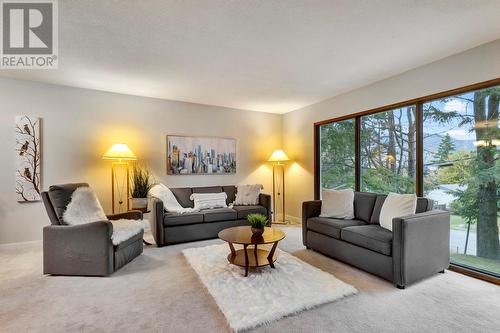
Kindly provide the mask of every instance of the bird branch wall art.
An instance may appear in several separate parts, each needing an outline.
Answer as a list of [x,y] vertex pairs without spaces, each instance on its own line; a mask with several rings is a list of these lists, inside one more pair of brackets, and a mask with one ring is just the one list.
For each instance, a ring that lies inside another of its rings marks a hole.
[[15,117],[15,132],[16,144],[15,148],[16,158],[16,194],[18,202],[27,202],[40,201],[40,187],[41,182],[40,178],[41,172],[41,152],[40,129],[40,118],[23,115]]

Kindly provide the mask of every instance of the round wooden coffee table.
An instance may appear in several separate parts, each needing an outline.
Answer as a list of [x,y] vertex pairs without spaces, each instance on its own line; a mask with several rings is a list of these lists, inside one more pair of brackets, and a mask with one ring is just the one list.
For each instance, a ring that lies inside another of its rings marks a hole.
[[[258,267],[270,265],[274,269],[274,263],[277,259],[275,252],[278,242],[284,238],[285,238],[285,233],[278,229],[270,227],[266,227],[262,236],[254,236],[251,231],[251,227],[247,226],[241,226],[225,229],[219,232],[218,237],[228,243],[231,252],[229,253],[227,258],[230,263],[245,268],[245,277],[248,276],[249,267]],[[259,249],[257,245],[273,244],[272,249],[269,251],[265,249]],[[233,244],[238,244],[243,245],[243,249],[236,251]],[[248,249],[248,245],[253,245],[254,249]]]

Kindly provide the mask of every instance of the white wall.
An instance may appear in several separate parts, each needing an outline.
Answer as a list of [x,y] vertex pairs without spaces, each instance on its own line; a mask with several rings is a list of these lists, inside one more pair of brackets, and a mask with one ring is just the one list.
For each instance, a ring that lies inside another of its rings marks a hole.
[[[101,159],[101,155],[113,142],[126,142],[139,157],[149,164],[158,180],[170,186],[193,186],[260,182],[264,184],[266,193],[271,191],[271,168],[264,162],[273,150],[281,145],[294,161],[287,166],[286,201],[288,215],[295,221],[300,221],[302,201],[313,199],[313,122],[357,112],[438,92],[500,77],[500,40],[487,44],[310,106],[281,116],[202,105],[153,99],[22,81],[0,79],[0,244],[41,239],[42,226],[49,223],[42,203],[17,203],[14,194],[14,115],[29,114],[42,117],[43,161],[42,185],[45,190],[50,184],[80,181],[87,181],[96,189],[105,209],[110,210],[110,163]],[[166,133],[177,134],[233,137],[238,139],[238,171],[237,175],[211,176],[165,176],[165,137]]]
[[[272,186],[271,167],[264,162],[273,150],[281,146],[281,115],[227,109],[226,108],[131,96],[7,79],[0,79],[0,228],[0,244],[41,239],[42,229],[49,222],[42,203],[16,203],[15,191],[14,115],[26,114],[42,117],[42,188],[47,189],[50,184],[85,181],[90,183],[96,190],[105,210],[110,211],[110,162],[100,158],[113,142],[125,142],[151,168],[157,179],[171,186],[194,186],[248,183],[263,183],[266,192],[270,193]],[[166,133],[173,134],[232,137],[237,139],[237,175],[188,176],[166,176]]]
[[337,117],[432,94],[500,77],[500,39],[495,41],[446,58],[390,78],[338,96],[284,115],[283,120],[283,142],[285,150],[295,162],[288,167],[286,195],[287,201],[287,212],[292,220],[300,220],[302,201],[314,199],[313,148],[313,124],[318,121]]

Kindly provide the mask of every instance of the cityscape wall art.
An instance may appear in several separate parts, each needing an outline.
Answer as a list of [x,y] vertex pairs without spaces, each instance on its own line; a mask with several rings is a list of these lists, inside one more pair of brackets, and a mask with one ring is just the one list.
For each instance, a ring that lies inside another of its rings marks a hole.
[[236,173],[236,139],[213,137],[197,137],[185,136],[167,135],[167,174],[172,175],[196,175],[219,174],[232,174]]

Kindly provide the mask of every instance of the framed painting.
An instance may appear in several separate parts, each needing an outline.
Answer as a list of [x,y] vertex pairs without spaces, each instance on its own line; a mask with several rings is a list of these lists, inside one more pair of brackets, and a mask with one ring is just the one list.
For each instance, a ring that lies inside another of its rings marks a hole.
[[41,182],[40,178],[41,172],[41,152],[40,129],[40,118],[33,117],[25,115],[15,116],[15,145],[16,167],[15,175],[16,185],[16,196],[18,202],[27,202],[40,201],[40,194]]
[[187,136],[167,135],[167,174],[172,175],[196,175],[219,174],[232,174],[236,173],[237,162],[236,161],[236,139],[215,137],[195,137]]

